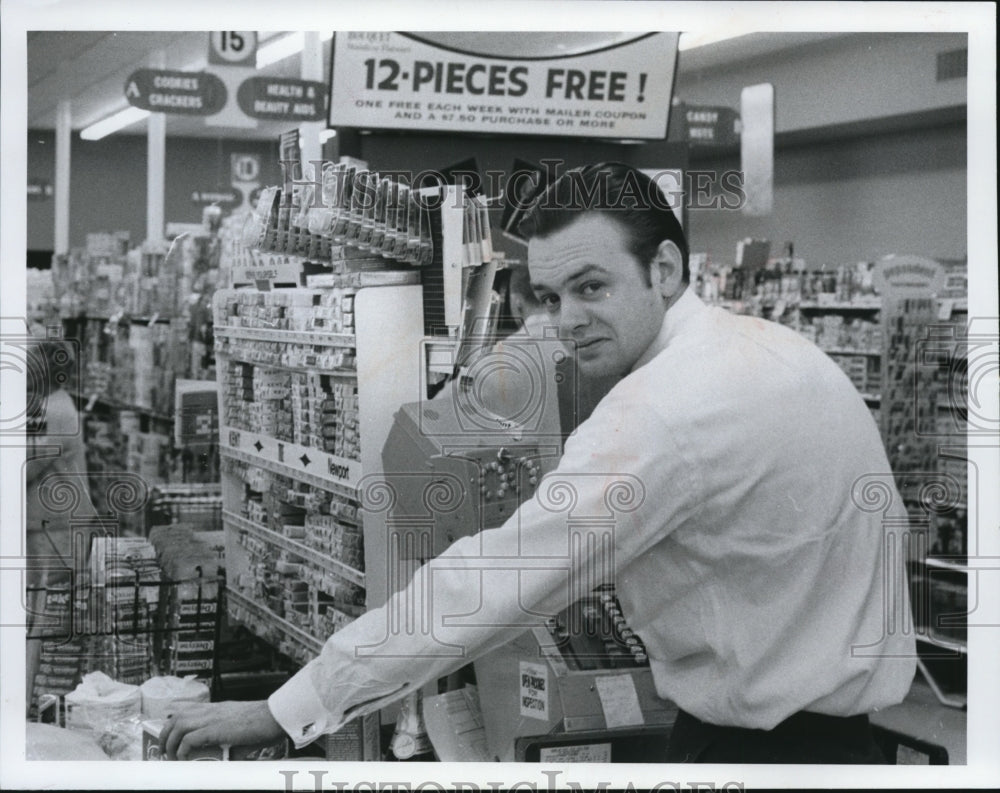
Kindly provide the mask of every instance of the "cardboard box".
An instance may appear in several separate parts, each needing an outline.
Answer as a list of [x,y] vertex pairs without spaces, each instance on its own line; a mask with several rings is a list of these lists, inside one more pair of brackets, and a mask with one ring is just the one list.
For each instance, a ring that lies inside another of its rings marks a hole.
[[358,718],[350,722],[337,732],[324,735],[319,739],[322,743],[325,759],[329,761],[377,761],[382,760],[379,729],[379,713],[373,713]]

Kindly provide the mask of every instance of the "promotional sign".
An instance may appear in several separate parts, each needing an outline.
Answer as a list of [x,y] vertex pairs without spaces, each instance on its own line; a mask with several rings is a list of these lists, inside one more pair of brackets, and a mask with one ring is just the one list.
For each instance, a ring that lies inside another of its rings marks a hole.
[[938,293],[945,285],[945,269],[940,262],[916,255],[889,255],[877,261],[872,274],[872,282],[875,289],[886,300],[899,298],[927,296]]
[[301,122],[324,120],[325,116],[327,92],[326,86],[320,82],[286,78],[254,77],[243,82],[237,92],[237,101],[241,109],[248,115],[258,119]]
[[329,118],[331,126],[594,137],[662,139],[666,137],[677,55],[678,33],[465,33],[415,34],[391,32],[347,32],[334,35]]
[[520,660],[519,665],[520,676],[519,709],[520,716],[544,720],[549,717],[548,689],[548,670],[544,663],[534,663]]
[[133,106],[149,111],[193,115],[211,115],[219,112],[225,105],[227,97],[226,87],[218,77],[206,72],[190,72],[142,68],[132,73],[126,81],[124,91],[127,101]]

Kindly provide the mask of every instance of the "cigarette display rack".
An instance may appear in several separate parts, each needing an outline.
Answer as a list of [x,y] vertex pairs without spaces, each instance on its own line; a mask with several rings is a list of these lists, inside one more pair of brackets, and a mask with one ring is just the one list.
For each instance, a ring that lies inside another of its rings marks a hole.
[[[396,578],[388,568],[390,538],[384,513],[364,510],[362,489],[381,479],[383,446],[399,407],[426,397],[424,337],[432,314],[435,327],[460,324],[463,268],[483,265],[492,259],[485,205],[452,189],[413,189],[350,161],[324,167],[321,197],[308,188],[285,197],[279,188],[266,188],[243,228],[241,244],[223,250],[223,281],[232,287],[215,292],[213,328],[218,382],[228,614],[299,665],[315,657],[328,637],[361,614],[385,601]],[[370,719],[358,722],[324,743],[327,758],[375,759],[370,737],[378,731]],[[428,301],[428,282],[439,286]]]

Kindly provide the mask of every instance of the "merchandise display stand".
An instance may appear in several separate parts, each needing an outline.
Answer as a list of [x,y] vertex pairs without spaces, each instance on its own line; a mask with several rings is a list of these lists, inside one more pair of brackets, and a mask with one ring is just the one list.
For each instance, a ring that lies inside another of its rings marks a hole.
[[[908,559],[915,634],[921,654],[917,665],[939,701],[946,706],[965,708],[965,673],[967,649],[964,624],[968,605],[966,516],[969,493],[965,434],[968,427],[966,353],[967,291],[963,277],[949,286],[946,270],[939,262],[915,256],[890,256],[871,266],[811,272],[800,261],[756,274],[716,267],[698,281],[705,299],[730,311],[766,317],[787,324],[814,342],[842,368],[867,403],[879,427],[895,479],[911,520],[903,551]],[[905,286],[896,286],[891,275],[896,267]]]
[[[361,488],[380,482],[382,450],[399,406],[422,399],[418,389],[425,381],[422,339],[425,332],[423,288],[414,282],[423,270],[445,271],[443,245],[419,269],[401,267],[368,244],[363,247],[348,240],[332,245],[330,258],[290,254],[274,241],[235,254],[231,271],[234,283],[253,281],[250,287],[217,290],[214,300],[216,352],[218,363],[223,512],[225,535],[229,615],[300,665],[317,655],[327,637],[365,611],[383,603],[394,587],[385,514],[363,509]],[[323,742],[328,759],[377,759],[377,714],[357,721]],[[295,235],[281,209],[267,218],[267,235]]]
[[968,581],[966,522],[969,494],[967,449],[967,299],[947,296],[945,269],[938,262],[918,257],[904,256],[881,260],[877,273],[884,299],[883,332],[884,385],[881,430],[894,476],[910,516],[909,569],[915,633],[920,653],[917,666],[939,702],[950,707],[966,707]]
[[[177,239],[169,249],[162,243],[147,243],[128,251],[128,234],[89,233],[86,248],[53,258],[53,309],[60,318],[64,338],[74,343],[79,371],[71,392],[83,417],[93,504],[101,514],[107,514],[105,491],[117,473],[125,470],[140,475],[149,485],[218,482],[217,450],[211,440],[196,451],[176,439],[175,385],[181,379],[215,379],[210,318],[203,305],[218,276],[219,238],[196,224],[183,224],[185,237]],[[129,524],[125,529],[138,532],[142,526]]]
[[[367,287],[354,292],[355,334],[267,332],[217,324],[214,331],[226,352],[219,352],[223,511],[230,615],[298,663],[304,663],[320,652],[325,637],[361,613],[371,593],[383,591],[385,576],[376,562],[369,570],[364,560],[386,558],[386,536],[360,513],[357,490],[365,474],[380,469],[379,454],[395,408],[413,397],[413,384],[419,381],[418,345],[423,331],[419,286]],[[336,454],[286,436],[281,439],[238,423],[225,400],[234,386],[233,372],[252,371],[257,382],[264,378],[296,383],[301,398],[313,402],[314,421],[320,416],[321,402],[357,405],[340,411],[355,413],[356,453]],[[250,351],[264,345],[287,350],[298,344],[316,354],[349,355],[356,359],[355,369],[331,370],[321,365],[249,363]],[[322,290],[282,290],[296,297],[319,298]],[[224,289],[215,295],[218,307],[235,293]]]

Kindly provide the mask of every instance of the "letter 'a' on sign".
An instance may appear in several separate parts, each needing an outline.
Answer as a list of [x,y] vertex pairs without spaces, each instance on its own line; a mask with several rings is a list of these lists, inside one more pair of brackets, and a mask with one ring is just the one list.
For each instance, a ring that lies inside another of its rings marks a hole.
[[208,60],[210,64],[219,65],[255,67],[258,41],[256,31],[214,31],[209,34],[209,53]]

